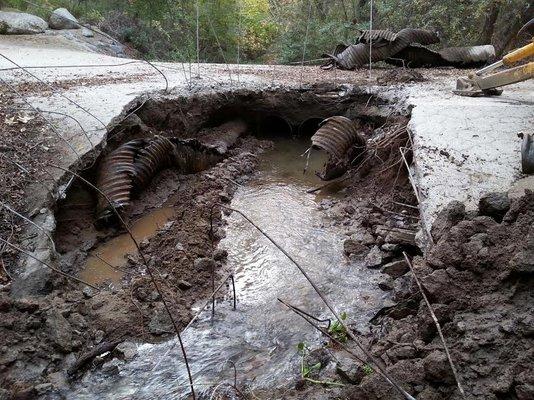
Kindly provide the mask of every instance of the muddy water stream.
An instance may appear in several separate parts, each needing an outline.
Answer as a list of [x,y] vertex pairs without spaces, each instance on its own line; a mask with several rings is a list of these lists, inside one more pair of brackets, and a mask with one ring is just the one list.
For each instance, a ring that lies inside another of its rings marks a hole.
[[[124,233],[108,241],[91,252],[87,260],[85,268],[79,274],[80,278],[87,282],[98,285],[107,281],[117,284],[120,282],[124,274],[120,269],[127,264],[127,256],[138,252],[128,233]],[[174,209],[170,207],[158,209],[142,217],[134,222],[130,228],[133,235],[137,242],[141,242],[145,239],[149,238],[155,234],[174,214]]]
[[[313,346],[321,342],[320,336],[303,321],[283,307],[276,299],[281,298],[319,317],[326,318],[331,317],[317,295],[292,263],[264,237],[235,213],[227,218],[226,237],[219,246],[228,250],[228,266],[234,270],[237,293],[237,311],[233,310],[230,294],[217,302],[215,316],[212,321],[210,310],[204,311],[193,325],[183,333],[183,338],[194,377],[197,392],[205,391],[221,382],[233,382],[233,370],[228,360],[236,364],[240,388],[245,386],[255,390],[288,387],[294,384],[299,368],[299,358],[295,346],[303,340]],[[237,190],[231,206],[242,211],[266,231],[301,264],[340,311],[347,312],[349,321],[363,325],[380,307],[385,295],[377,287],[378,273],[346,259],[343,255],[342,243],[345,236],[340,228],[331,225],[319,207],[319,197],[305,193],[309,189],[322,183],[312,175],[314,170],[318,170],[322,161],[317,153],[313,154],[307,176],[301,173],[306,160],[298,156],[306,150],[307,142],[286,140],[277,140],[275,148],[264,155],[260,170],[249,183]],[[138,355],[131,361],[118,365],[119,372],[114,375],[98,372],[87,374],[69,398],[86,399],[155,399],[186,398],[188,393],[187,374],[176,339],[159,344],[138,344]]]

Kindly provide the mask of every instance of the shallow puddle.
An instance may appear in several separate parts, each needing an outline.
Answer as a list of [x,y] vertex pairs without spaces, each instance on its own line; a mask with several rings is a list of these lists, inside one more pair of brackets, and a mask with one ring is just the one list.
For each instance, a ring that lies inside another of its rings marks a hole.
[[[122,269],[127,265],[127,256],[138,253],[136,247],[129,234],[125,233],[110,240],[99,246],[91,252],[87,260],[85,268],[79,273],[79,277],[86,282],[97,285],[105,282],[120,283],[124,273]],[[135,239],[140,242],[154,235],[174,214],[174,209],[170,207],[155,210],[135,221],[130,228]]]
[[[296,346],[300,342],[307,342],[311,347],[320,345],[323,338],[306,323],[279,303],[280,298],[320,318],[331,318],[330,314],[309,284],[293,264],[264,237],[241,217],[235,213],[227,218],[226,237],[218,246],[228,250],[228,266],[234,270],[237,294],[237,310],[233,310],[231,296],[217,302],[215,316],[212,320],[210,309],[201,313],[199,318],[182,336],[198,393],[207,392],[210,387],[233,380],[232,362],[236,366],[239,386],[255,390],[291,388],[299,374],[299,357]],[[323,164],[319,153],[312,154],[307,175],[301,174],[306,161],[301,155],[307,148],[309,141],[285,140],[276,141],[275,148],[264,155],[260,170],[248,184],[238,189],[234,196],[231,206],[245,213],[301,264],[324,293],[336,306],[338,312],[347,312],[349,322],[363,327],[380,307],[387,295],[377,287],[378,272],[346,259],[343,254],[343,230],[337,226],[332,226],[319,208],[318,197],[307,193],[309,189],[324,184],[312,173]],[[155,399],[188,398],[189,391],[186,370],[177,340],[173,339],[164,343],[139,345],[137,358],[119,366],[119,374],[110,376],[100,371],[87,374],[71,396],[78,399]]]

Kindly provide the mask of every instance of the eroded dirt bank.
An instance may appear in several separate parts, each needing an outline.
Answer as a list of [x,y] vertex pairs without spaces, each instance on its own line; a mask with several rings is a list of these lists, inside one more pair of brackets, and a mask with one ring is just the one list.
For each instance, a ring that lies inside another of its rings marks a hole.
[[[441,322],[466,392],[473,398],[532,398],[532,353],[531,280],[533,253],[534,200],[532,193],[506,206],[506,200],[483,206],[482,215],[467,213],[459,203],[448,208],[435,224],[432,233],[437,243],[423,258],[414,238],[419,224],[417,206],[399,150],[411,146],[406,130],[407,112],[403,107],[359,91],[345,93],[345,88],[322,87],[299,92],[280,91],[257,93],[245,90],[229,93],[133,102],[126,112],[137,111],[112,131],[100,156],[107,154],[126,140],[158,134],[169,137],[201,137],[220,123],[240,116],[250,125],[250,135],[240,139],[220,163],[204,171],[184,176],[171,168],[160,173],[134,201],[126,216],[129,223],[164,207],[174,210],[152,236],[140,244],[181,328],[192,318],[191,305],[211,293],[212,270],[219,277],[226,273],[225,254],[215,248],[224,231],[220,210],[214,206],[215,236],[209,237],[212,206],[230,201],[236,188],[253,174],[263,150],[272,145],[261,137],[273,129],[285,135],[309,135],[316,123],[311,121],[339,114],[360,120],[365,137],[375,139],[364,161],[358,160],[342,183],[326,189],[342,190],[343,197],[321,201],[320,207],[343,231],[345,257],[360,260],[363,268],[379,268],[383,275],[378,287],[392,294],[392,302],[373,319],[370,331],[360,332],[363,339],[405,388],[419,399],[459,398],[434,325],[402,257],[403,250],[416,258],[415,267]],[[75,384],[87,367],[116,373],[115,358],[127,361],[136,355],[135,348],[123,341],[156,342],[173,335],[172,326],[138,256],[132,255],[119,270],[120,280],[99,283],[100,292],[53,276],[33,296],[11,296],[7,285],[0,298],[0,334],[4,339],[0,360],[2,395],[17,398],[49,397],[70,382]],[[355,362],[326,340],[323,348],[312,349],[302,357],[308,366],[321,365],[305,377],[297,364],[294,373],[295,389],[262,393],[240,389],[245,398],[316,398],[371,399],[397,398],[390,386],[364,363]],[[76,274],[83,270],[92,252],[122,232],[114,228],[94,229],[95,196],[78,182],[69,189],[66,200],[55,207],[57,226],[54,237],[59,252],[57,262],[63,271]],[[112,351],[83,365],[76,361],[98,348]],[[302,378],[339,383],[346,386],[316,384]],[[95,181],[94,167],[83,171],[85,178]]]
[[[464,204],[453,202],[441,212],[433,227],[432,233],[436,243],[425,256],[415,258],[414,269],[421,282],[435,312],[458,372],[461,384],[468,399],[531,399],[534,395],[533,357],[532,270],[534,263],[534,193],[530,190],[522,197],[509,200],[506,193],[491,194],[482,200],[478,211],[466,212]],[[435,325],[407,265],[398,269],[392,288],[394,304],[382,310],[373,320],[372,334],[362,336],[375,356],[382,360],[389,373],[401,382],[404,389],[420,400],[462,399]],[[314,350],[308,357],[309,363],[322,362],[322,370],[315,372],[314,379],[321,381],[341,380],[348,385],[344,388],[318,389],[319,385],[302,382],[296,391],[285,394],[290,398],[394,399],[402,397],[380,376],[363,365],[351,361],[331,343],[326,343],[324,348]],[[355,347],[348,342],[349,349]]]
[[[212,270],[219,276],[224,272],[225,253],[216,250],[216,244],[224,234],[218,208],[214,208],[215,236],[209,237],[211,210],[215,204],[229,202],[237,185],[252,173],[257,163],[257,156],[271,143],[254,137],[262,137],[271,129],[283,135],[301,134],[310,136],[319,119],[340,113],[360,118],[368,135],[385,124],[394,107],[381,99],[372,98],[357,91],[353,93],[325,87],[310,91],[292,92],[282,90],[257,96],[254,92],[245,90],[224,95],[216,94],[156,103],[140,101],[132,105],[132,109],[140,108],[110,133],[107,145],[98,153],[91,153],[81,161],[80,173],[92,182],[100,159],[124,141],[156,134],[172,137],[201,137],[212,132],[211,127],[237,116],[244,118],[250,126],[250,135],[239,140],[219,164],[205,171],[190,175],[183,175],[171,169],[161,172],[135,200],[126,217],[129,223],[155,210],[171,206],[173,214],[150,239],[140,243],[150,266],[157,271],[156,277],[179,326],[183,327],[191,318],[191,304],[207,297],[211,291]],[[157,341],[172,334],[172,326],[166,318],[159,296],[146,275],[146,268],[136,255],[130,256],[126,265],[119,267],[120,277],[118,282],[98,282],[99,290],[84,287],[53,274],[46,274],[42,280],[29,280],[2,291],[1,312],[1,334],[4,339],[0,367],[3,387],[15,398],[30,398],[41,395],[46,396],[55,388],[62,387],[91,364],[92,357],[85,366],[76,361],[97,348],[113,348],[123,340]],[[120,230],[109,228],[99,231],[94,228],[95,196],[80,182],[74,182],[67,191],[66,199],[55,206],[56,229],[53,238],[56,243],[58,254],[52,262],[64,272],[77,275],[82,271],[92,251],[119,234]],[[384,105],[382,113],[360,113],[365,107]],[[112,356],[129,357],[130,353],[119,345]],[[331,99],[341,93],[347,93],[335,102]],[[95,365],[103,363],[108,359],[100,359]]]

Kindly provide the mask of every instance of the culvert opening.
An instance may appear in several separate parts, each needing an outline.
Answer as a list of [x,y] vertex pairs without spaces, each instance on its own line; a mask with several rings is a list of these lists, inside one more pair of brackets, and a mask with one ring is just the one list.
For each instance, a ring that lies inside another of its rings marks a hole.
[[[217,162],[190,170],[172,165],[155,172],[143,188],[134,189],[124,215],[135,231],[139,225],[141,247],[150,265],[157,269],[157,278],[183,327],[190,321],[192,304],[210,295],[213,281],[219,282],[228,270],[234,268],[239,313],[232,314],[225,296],[218,297],[216,311],[221,337],[242,338],[257,334],[258,326],[243,325],[243,321],[260,321],[260,315],[268,321],[265,346],[280,342],[271,367],[245,351],[233,355],[243,362],[243,376],[252,379],[260,374],[259,381],[270,373],[276,379],[281,378],[275,370],[282,364],[290,365],[294,340],[303,332],[300,325],[285,332],[272,327],[292,325],[280,308],[273,308],[270,295],[290,297],[300,292],[308,305],[315,304],[305,286],[294,288],[299,278],[286,268],[286,261],[266,246],[238,216],[223,217],[215,204],[224,203],[243,211],[294,254],[313,258],[317,274],[338,286],[341,307],[361,316],[360,323],[372,316],[384,295],[375,286],[377,272],[362,265],[356,244],[343,242],[364,233],[349,233],[358,220],[369,243],[362,245],[369,251],[386,243],[386,235],[410,238],[413,232],[413,212],[389,201],[413,205],[415,201],[398,157],[400,147],[409,145],[408,136],[398,134],[407,121],[407,116],[400,114],[385,120],[392,107],[379,99],[369,102],[373,107],[364,107],[370,98],[356,93],[335,102],[322,91],[305,93],[279,92],[252,94],[240,91],[223,95],[203,96],[187,101],[183,99],[147,102],[125,123],[114,130],[88,178],[96,183],[104,159],[130,141],[160,137],[196,150],[219,149]],[[65,266],[89,279],[100,274],[95,281],[103,288],[113,285],[114,290],[106,293],[106,311],[116,318],[111,325],[133,336],[141,331],[139,326],[148,327],[143,340],[155,341],[172,333],[138,255],[126,248],[120,228],[106,227],[100,231],[95,229],[98,197],[91,193],[77,194],[74,185],[58,212],[58,219],[78,197],[88,196],[93,206],[78,225],[57,223],[56,242],[63,242],[61,258]],[[314,148],[305,174],[307,155],[319,120],[340,115],[356,123],[358,132],[367,142],[364,156],[348,164],[348,175],[340,176],[337,196],[327,192],[335,184],[321,181],[315,174],[328,159],[328,155]],[[215,365],[229,357],[230,349],[247,349],[247,343],[208,341],[210,334],[204,324],[184,338],[202,365]],[[232,145],[225,139],[226,125],[239,118],[248,126],[245,134],[237,136]],[[358,310],[345,279],[365,286],[366,299],[363,309]],[[259,123],[273,116],[280,116],[284,130],[268,124],[275,131],[260,135]],[[125,366],[128,385],[144,380],[134,362]],[[391,244],[382,262],[394,262],[406,246]],[[193,373],[208,380],[215,371],[204,371],[196,364]],[[156,375],[171,388],[167,377],[182,378],[163,370]],[[111,328],[102,323],[102,315],[95,315],[96,325],[106,332]],[[317,195],[306,193],[323,185],[329,185]],[[106,394],[106,383],[94,393]],[[293,132],[300,130],[302,134],[294,136],[285,125],[293,127]],[[386,204],[372,200],[372,196],[388,200]],[[320,315],[324,310],[316,308],[313,313]],[[266,354],[262,343],[258,354]],[[366,109],[375,110],[367,115],[361,112]]]

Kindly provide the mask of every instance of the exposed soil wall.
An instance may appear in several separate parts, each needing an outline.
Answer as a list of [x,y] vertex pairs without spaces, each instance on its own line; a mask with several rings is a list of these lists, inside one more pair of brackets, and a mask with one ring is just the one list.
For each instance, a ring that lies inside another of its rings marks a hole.
[[[326,86],[298,92],[276,90],[259,93],[247,90],[225,93],[204,94],[188,98],[148,100],[141,99],[131,104],[119,119],[120,123],[110,132],[106,145],[81,160],[79,165],[84,167],[83,176],[93,182],[100,159],[126,140],[157,134],[182,138],[201,137],[212,132],[209,128],[236,117],[244,119],[259,138],[251,136],[240,139],[222,163],[198,174],[182,175],[172,170],[162,171],[136,199],[126,215],[127,222],[160,207],[173,206],[177,214],[149,240],[140,244],[152,268],[179,326],[183,327],[191,318],[191,307],[194,302],[207,297],[211,291],[212,273],[223,275],[225,254],[215,250],[217,242],[224,234],[220,211],[214,207],[215,236],[209,236],[211,210],[216,203],[230,201],[237,184],[253,172],[259,155],[270,143],[261,139],[261,133],[273,130],[277,118],[279,126],[289,125],[284,134],[298,133],[300,125],[305,121],[339,114],[360,118],[366,134],[370,136],[377,127],[396,120],[396,107],[356,89],[353,93]],[[0,296],[0,334],[4,339],[0,361],[0,383],[16,398],[31,398],[42,395],[76,377],[78,371],[68,375],[77,359],[100,346],[110,346],[125,340],[156,341],[173,333],[158,295],[146,275],[146,268],[137,256],[131,256],[120,285],[102,286],[99,292],[51,274],[39,295],[12,298],[8,289]],[[58,204],[55,215],[57,226],[54,236],[58,252],[56,265],[64,271],[75,275],[79,273],[90,250],[120,233],[115,227],[97,231],[94,226],[95,195],[80,183],[75,183],[69,189],[66,200]],[[124,357],[120,350],[114,350],[113,356]],[[309,135],[314,127],[301,130]],[[133,110],[137,111],[124,119]]]

